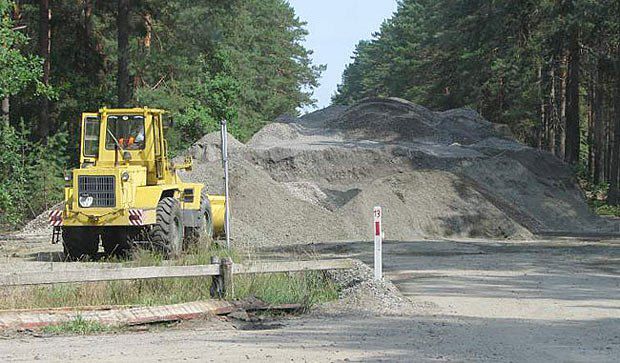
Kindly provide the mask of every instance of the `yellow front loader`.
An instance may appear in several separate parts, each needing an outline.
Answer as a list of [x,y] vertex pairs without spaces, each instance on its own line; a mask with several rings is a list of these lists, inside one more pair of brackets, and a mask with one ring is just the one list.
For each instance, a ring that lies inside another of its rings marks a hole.
[[145,244],[170,256],[177,255],[193,241],[223,233],[225,200],[223,196],[208,195],[203,184],[182,182],[176,170],[191,169],[191,158],[181,165],[173,165],[168,158],[167,142],[164,137],[165,123],[163,110],[146,108],[116,109],[103,108],[97,113],[83,113],[81,123],[80,148],[80,167],[66,174],[65,200],[63,209],[50,212],[50,224],[54,226],[55,240],[62,236],[65,255],[70,259],[79,259],[94,255],[98,252],[100,240],[106,254],[121,254],[137,245]]

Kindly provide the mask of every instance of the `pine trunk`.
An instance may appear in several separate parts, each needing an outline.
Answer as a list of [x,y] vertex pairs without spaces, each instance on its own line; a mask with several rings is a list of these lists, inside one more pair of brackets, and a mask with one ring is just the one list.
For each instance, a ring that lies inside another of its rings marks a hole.
[[565,113],[566,117],[565,148],[565,161],[574,165],[579,162],[580,142],[580,117],[579,100],[580,96],[579,92],[580,62],[579,30],[575,28],[571,30],[569,37],[569,45],[567,59],[566,100],[566,109]]
[[[43,60],[43,70],[41,82],[45,85],[49,85],[50,72],[51,66],[50,58],[51,46],[51,30],[50,28],[51,12],[49,4],[49,0],[40,0],[39,9],[39,54]],[[37,131],[37,135],[40,139],[44,139],[49,136],[51,127],[51,121],[49,113],[49,100],[44,95],[41,99],[39,113],[39,123]]]
[[605,123],[603,119],[602,104],[602,78],[601,65],[602,61],[598,59],[595,73],[593,91],[593,109],[592,113],[594,134],[593,147],[593,181],[598,184],[603,180],[603,172],[604,140]]
[[552,62],[551,71],[551,88],[549,100],[551,111],[551,117],[549,127],[549,151],[558,157],[557,150],[559,150],[558,133],[560,122],[560,111],[559,113],[560,106],[558,94],[558,87],[559,81],[556,58],[554,58]]
[[83,29],[84,33],[82,41],[83,41],[83,46],[87,51],[95,53],[98,56],[89,58],[87,59],[96,59],[96,63],[92,63],[84,65],[85,69],[92,74],[97,74],[103,67],[106,56],[103,49],[103,46],[95,31],[94,26],[93,17],[94,7],[93,0],[83,0],[83,6],[84,20]]
[[117,88],[118,106],[123,107],[127,106],[131,98],[129,66],[129,22],[130,0],[118,0],[117,27],[118,59],[117,82]]
[[594,93],[594,83],[592,73],[590,73],[588,79],[588,85],[586,94],[587,114],[587,176],[590,180],[592,178],[594,171],[594,127],[593,105]]
[[614,85],[613,106],[614,113],[613,114],[613,139],[611,156],[610,175],[609,181],[610,185],[608,196],[608,203],[612,205],[620,205],[620,47],[618,47],[617,57],[618,58],[615,63]]

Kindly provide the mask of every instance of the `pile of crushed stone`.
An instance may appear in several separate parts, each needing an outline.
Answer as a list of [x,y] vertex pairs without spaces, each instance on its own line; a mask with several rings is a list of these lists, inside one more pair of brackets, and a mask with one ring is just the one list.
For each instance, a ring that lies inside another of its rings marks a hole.
[[[618,232],[618,225],[592,214],[570,168],[551,154],[517,143],[505,125],[492,124],[472,110],[460,109],[443,112],[434,112],[402,99],[366,99],[352,107],[332,106],[298,118],[289,118],[267,125],[245,145],[230,137],[231,179],[230,183],[233,215],[233,237],[244,244],[255,245],[290,243],[305,243],[344,240],[368,240],[371,235],[371,210],[376,204],[384,207],[384,226],[387,239],[402,240],[429,237],[466,237],[526,239],[537,233]],[[219,133],[212,133],[197,142],[188,152],[195,158],[194,171],[183,173],[186,179],[206,183],[211,193],[222,193]]]
[[52,234],[52,228],[49,224],[49,215],[52,210],[62,209],[63,204],[64,203],[60,202],[51,207],[26,224],[21,230],[20,233],[24,235],[33,235]]
[[326,273],[340,291],[338,300],[317,307],[315,312],[321,316],[344,313],[366,313],[372,315],[394,315],[398,316],[419,313],[423,311],[431,311],[437,307],[431,303],[412,300],[403,295],[393,283],[388,280],[375,280],[372,269],[361,261],[355,260],[353,269],[327,271]]
[[[472,110],[464,109],[436,112],[400,99],[366,99],[353,106],[331,106],[298,118],[283,117],[267,125],[245,144],[229,136],[231,206],[232,210],[232,236],[237,244],[251,246],[371,239],[371,210],[379,204],[384,210],[385,238],[393,240],[411,240],[420,238],[453,237],[529,239],[533,233],[554,232],[559,233],[620,232],[618,224],[595,216],[590,210],[570,168],[551,154],[517,143],[505,125],[492,124]],[[184,180],[205,183],[210,193],[222,194],[223,186],[219,131],[205,136],[186,151],[194,158],[194,170],[181,172]],[[47,215],[27,226],[26,230],[36,230]]]
[[[492,124],[472,110],[460,109],[436,113],[402,99],[366,99],[352,107],[334,106],[294,119],[290,118],[266,126],[245,145],[231,138],[231,183],[234,237],[248,244],[312,242],[369,239],[371,211],[376,204],[384,207],[384,224],[387,239],[409,240],[422,237],[530,238],[533,233],[563,233],[618,232],[617,226],[592,214],[570,168],[551,154],[517,143],[505,125]],[[222,186],[218,133],[205,136],[189,150],[196,160],[196,168],[184,176],[194,181],[205,182],[212,193],[221,193]]]

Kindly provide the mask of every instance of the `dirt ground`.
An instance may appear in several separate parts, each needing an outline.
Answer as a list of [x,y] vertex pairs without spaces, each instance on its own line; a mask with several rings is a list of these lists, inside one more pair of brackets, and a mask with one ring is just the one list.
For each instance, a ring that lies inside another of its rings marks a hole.
[[[201,321],[171,329],[86,336],[58,336],[40,337],[27,335],[0,337],[0,361],[29,361],[38,359],[48,361],[151,361],[174,360],[225,361],[253,360],[258,361],[569,361],[613,362],[620,360],[620,240],[587,241],[575,239],[556,239],[547,241],[428,240],[386,242],[384,260],[386,276],[412,301],[413,309],[405,312],[379,313],[382,300],[357,302],[348,300],[332,303],[302,317],[282,320],[261,327],[217,320]],[[372,245],[368,242],[335,242],[302,246],[296,245],[262,250],[261,254],[274,258],[285,257],[291,253],[311,253],[321,256],[356,257],[371,263]],[[22,260],[20,268],[33,264]]]

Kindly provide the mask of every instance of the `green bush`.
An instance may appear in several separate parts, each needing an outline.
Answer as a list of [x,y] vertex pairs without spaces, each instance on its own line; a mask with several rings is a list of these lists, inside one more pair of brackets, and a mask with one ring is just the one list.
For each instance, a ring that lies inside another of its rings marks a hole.
[[63,185],[62,173],[67,160],[64,155],[66,143],[66,136],[61,133],[49,138],[46,144],[29,142],[29,132],[22,127],[18,129],[5,125],[0,125],[0,151],[0,228],[14,228],[22,224],[27,220],[35,217],[40,213],[62,199]]

